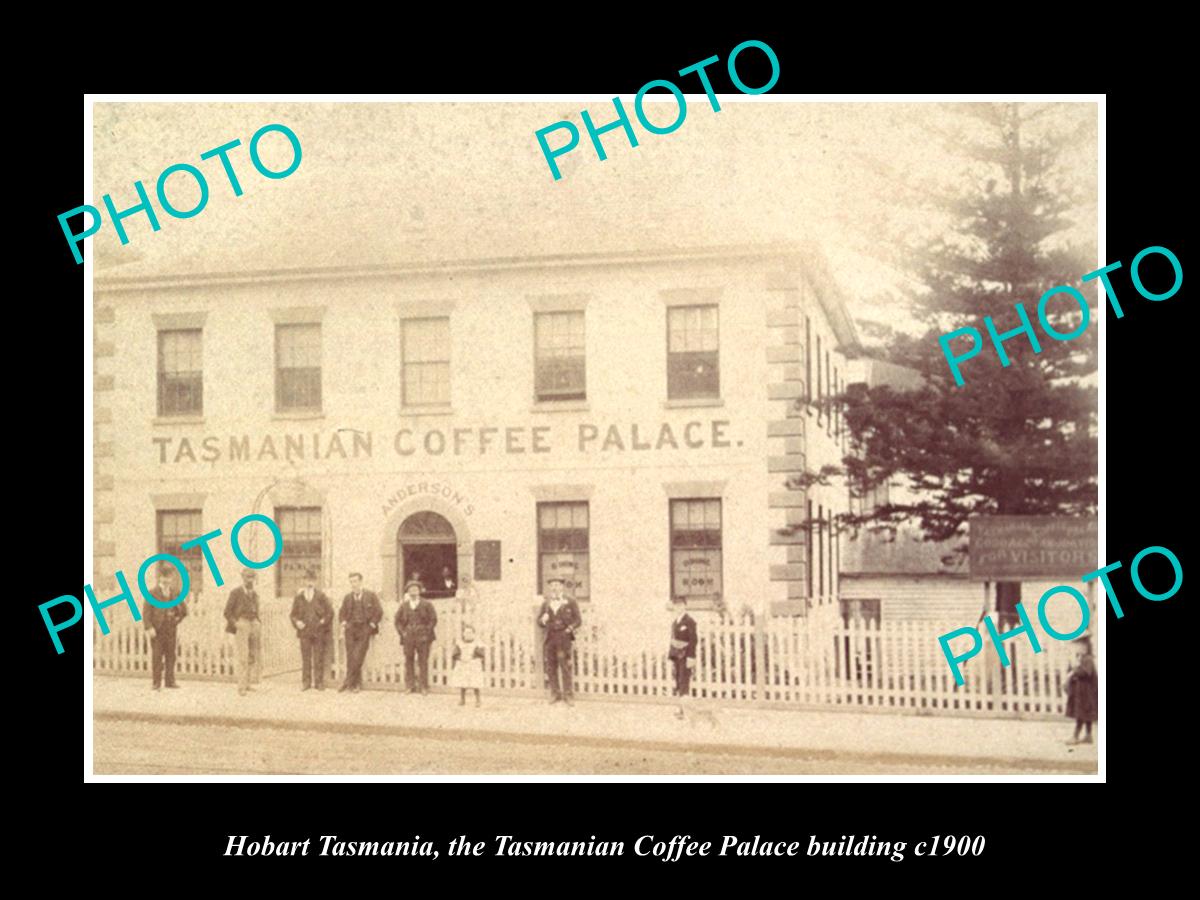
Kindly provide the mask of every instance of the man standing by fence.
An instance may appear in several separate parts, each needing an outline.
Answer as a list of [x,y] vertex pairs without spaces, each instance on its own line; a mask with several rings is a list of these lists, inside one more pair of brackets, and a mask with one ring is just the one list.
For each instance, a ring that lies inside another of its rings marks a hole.
[[290,618],[299,638],[302,667],[302,691],[314,687],[318,690],[324,690],[324,680],[327,667],[325,652],[333,616],[332,606],[326,595],[316,587],[316,572],[310,568],[305,575],[305,587],[295,596]]
[[358,692],[362,684],[362,668],[372,635],[378,634],[378,626],[383,614],[382,606],[375,592],[363,590],[361,573],[350,573],[351,591],[345,596],[338,615],[345,635],[347,673],[339,692],[349,691]]
[[[150,639],[151,660],[153,690],[160,690],[165,678],[165,686],[170,689],[178,688],[175,679],[177,636],[177,625],[188,613],[185,603],[179,602],[169,608],[162,608],[146,602],[143,611],[143,622]],[[175,586],[175,569],[170,564],[159,565],[156,587],[151,591],[155,598],[164,604],[176,600],[178,592]]]
[[[406,687],[409,693],[428,694],[429,668],[429,649],[434,639],[437,620],[436,612],[429,600],[423,598],[421,583],[411,580],[405,587],[405,594],[394,621],[404,651]],[[414,668],[414,655],[416,664]]]
[[258,596],[255,589],[256,572],[248,567],[242,570],[243,585],[232,590],[223,614],[227,622],[226,631],[235,635],[236,656],[235,661],[238,678],[238,694],[243,695],[252,690],[251,683],[257,684],[261,679],[261,626]]
[[690,695],[690,681],[694,670],[697,644],[697,630],[695,621],[687,612],[688,601],[686,596],[676,597],[676,616],[672,624],[669,657],[673,666],[676,692],[680,705],[675,717],[685,718],[685,705]]
[[573,600],[563,598],[564,580],[552,577],[546,584],[546,598],[539,612],[538,623],[545,631],[544,647],[545,663],[549,676],[552,695],[551,705],[564,700],[568,706],[573,706],[573,644],[575,632],[582,624],[579,608]]

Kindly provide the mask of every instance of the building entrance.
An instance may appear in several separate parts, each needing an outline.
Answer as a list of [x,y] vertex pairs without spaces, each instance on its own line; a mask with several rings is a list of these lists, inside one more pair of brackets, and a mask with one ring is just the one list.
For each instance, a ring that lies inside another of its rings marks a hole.
[[420,581],[426,596],[436,599],[455,596],[458,585],[458,558],[456,533],[447,519],[431,510],[412,514],[402,522],[397,535],[397,555],[401,562],[397,569],[397,596],[403,596],[404,585],[411,580]]

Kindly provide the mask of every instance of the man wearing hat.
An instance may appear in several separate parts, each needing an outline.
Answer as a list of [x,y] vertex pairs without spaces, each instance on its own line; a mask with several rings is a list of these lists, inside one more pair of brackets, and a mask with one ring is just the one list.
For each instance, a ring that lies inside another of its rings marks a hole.
[[233,589],[230,594],[224,612],[227,623],[226,631],[235,635],[235,661],[238,677],[238,694],[243,695],[252,690],[251,683],[257,684],[261,679],[261,627],[258,596],[255,589],[256,571],[245,567],[242,572],[242,585]]
[[309,569],[305,572],[304,587],[295,597],[290,615],[290,619],[299,639],[302,665],[302,690],[306,691],[313,687],[324,691],[324,679],[327,667],[325,655],[326,643],[330,634],[333,615],[332,606],[327,596],[316,587],[316,571]]
[[[146,602],[143,609],[143,624],[150,638],[153,690],[160,690],[165,678],[165,686],[171,690],[178,687],[175,681],[177,635],[176,629],[179,622],[189,614],[185,602],[180,602],[168,608],[162,608]],[[172,602],[178,597],[178,590],[175,585],[175,570],[172,565],[164,563],[159,566],[156,586],[150,591],[156,599],[164,604]]]
[[339,612],[339,617],[345,637],[347,673],[339,692],[349,691],[358,692],[362,685],[362,668],[372,635],[378,634],[378,625],[384,612],[376,593],[363,589],[362,573],[354,572],[349,575],[352,591],[345,596]]
[[579,608],[574,601],[563,597],[564,580],[552,577],[546,582],[545,599],[539,612],[538,623],[545,630],[544,649],[545,664],[548,671],[552,696],[551,705],[564,700],[568,706],[573,705],[573,644],[575,632],[582,624]]
[[676,713],[677,718],[685,718],[685,706],[690,695],[690,684],[696,662],[696,652],[698,639],[696,622],[688,613],[688,600],[687,595],[676,597],[674,601],[676,614],[671,626],[671,634],[668,657],[673,667],[676,694],[679,698],[680,706]]
[[[412,693],[428,694],[429,673],[428,664],[430,646],[434,639],[437,620],[436,612],[431,602],[422,597],[422,587],[420,582],[413,580],[406,584],[405,593],[394,621],[396,629],[399,634],[405,657],[405,677],[407,690]],[[414,672],[414,656],[416,665]]]

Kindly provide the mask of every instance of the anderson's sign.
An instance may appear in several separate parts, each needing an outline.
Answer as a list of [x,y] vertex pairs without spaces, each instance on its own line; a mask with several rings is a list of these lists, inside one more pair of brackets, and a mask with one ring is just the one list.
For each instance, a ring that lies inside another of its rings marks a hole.
[[684,424],[658,423],[580,423],[568,426],[541,425],[401,428],[376,440],[374,432],[343,428],[330,432],[189,437],[151,437],[160,464],[305,460],[310,461],[371,458],[378,450],[401,457],[501,456],[565,451],[584,454],[610,452],[623,453],[741,446],[741,442],[729,437],[729,420],[693,421]]

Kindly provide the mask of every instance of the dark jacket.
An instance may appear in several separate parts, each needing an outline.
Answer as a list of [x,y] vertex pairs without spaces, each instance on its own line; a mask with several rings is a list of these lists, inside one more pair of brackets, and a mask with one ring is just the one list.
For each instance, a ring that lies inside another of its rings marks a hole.
[[673,658],[692,658],[696,657],[697,637],[697,631],[696,622],[685,612],[678,622],[672,622],[671,635],[671,640],[669,656]]
[[259,600],[256,590],[247,591],[244,587],[240,586],[231,590],[224,612],[224,616],[231,628],[235,627],[235,623],[240,619],[259,620]]
[[1070,672],[1067,682],[1067,699],[1065,715],[1078,721],[1093,722],[1097,721],[1098,703],[1098,678],[1093,656],[1089,653],[1082,656],[1079,665]]
[[568,643],[573,641],[575,632],[582,624],[581,614],[578,606],[574,600],[566,599],[556,612],[552,611],[549,601],[544,601],[538,615],[538,623],[545,631],[545,643],[550,644]]
[[435,629],[437,622],[436,612],[432,604],[423,597],[414,610],[406,599],[402,599],[394,623],[402,644],[419,644],[432,642],[435,638]]
[[[318,589],[314,589],[313,598],[311,602],[306,599],[304,590],[299,591],[294,599],[290,615],[290,619],[300,638],[311,637],[322,637],[330,633],[333,617],[332,605],[327,596]],[[304,627],[300,628],[298,623],[303,623]]]
[[[160,608],[146,602],[143,607],[143,623],[146,630],[153,629],[157,631],[172,629],[184,618],[188,615],[186,600],[168,608]],[[168,602],[173,599],[163,588],[157,586],[150,591],[157,599],[163,602]]]
[[361,594],[361,599],[356,601],[353,592],[346,594],[343,600],[339,613],[339,622],[347,623],[348,628],[358,633],[367,632],[374,634],[378,634],[378,625],[383,615],[382,605],[374,592],[363,590]]

